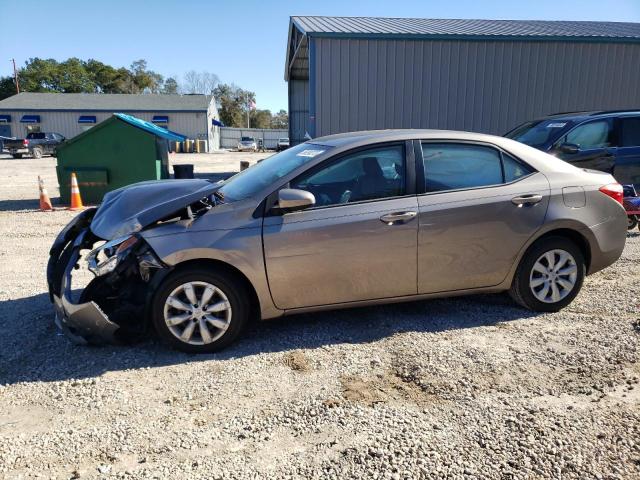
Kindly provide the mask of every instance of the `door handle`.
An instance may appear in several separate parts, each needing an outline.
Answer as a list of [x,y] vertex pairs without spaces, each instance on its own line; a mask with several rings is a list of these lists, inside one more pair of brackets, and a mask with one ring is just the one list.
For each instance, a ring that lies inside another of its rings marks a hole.
[[527,194],[529,195],[524,195],[512,198],[511,200],[513,204],[517,205],[519,207],[526,205],[532,205],[538,203],[543,199],[542,195],[536,194]]
[[405,223],[411,220],[417,216],[417,212],[413,211],[406,211],[404,212],[396,212],[388,214],[382,215],[380,218],[381,221],[389,225],[400,224]]

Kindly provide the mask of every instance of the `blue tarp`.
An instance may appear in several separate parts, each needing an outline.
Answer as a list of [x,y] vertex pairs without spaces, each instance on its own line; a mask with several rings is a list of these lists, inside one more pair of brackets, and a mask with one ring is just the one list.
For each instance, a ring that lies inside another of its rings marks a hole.
[[168,130],[152,123],[127,114],[119,113],[113,114],[118,118],[134,126],[142,129],[157,136],[174,141],[183,141],[187,138],[180,134]]
[[20,121],[22,123],[40,123],[40,116],[38,115],[23,115]]
[[78,123],[87,124],[95,124],[96,122],[96,116],[80,116],[78,120]]
[[214,119],[212,119],[212,124],[215,126],[224,127],[224,125],[221,121]]
[[11,122],[11,115],[7,115],[3,114],[4,115],[0,115],[0,122],[4,122],[9,123]]

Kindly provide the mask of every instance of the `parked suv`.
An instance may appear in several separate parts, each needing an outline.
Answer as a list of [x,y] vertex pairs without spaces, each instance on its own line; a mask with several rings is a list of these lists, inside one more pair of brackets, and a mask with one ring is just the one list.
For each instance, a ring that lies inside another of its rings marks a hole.
[[611,173],[619,183],[640,185],[640,110],[635,111],[604,111],[555,114],[548,117],[525,123],[508,132],[505,136],[553,155],[580,168],[593,169]]

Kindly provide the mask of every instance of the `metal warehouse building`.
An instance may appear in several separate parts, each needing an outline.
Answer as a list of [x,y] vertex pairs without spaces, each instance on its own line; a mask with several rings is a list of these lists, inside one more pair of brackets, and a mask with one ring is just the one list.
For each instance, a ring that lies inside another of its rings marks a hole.
[[15,136],[20,137],[31,131],[54,132],[59,133],[68,138],[73,137],[110,117],[114,113],[126,113],[156,124],[192,139],[202,139],[207,141],[209,151],[219,148],[219,117],[213,96],[203,95],[116,94],[54,93],[38,93],[24,92],[0,101],[0,136],[10,137]]
[[433,19],[293,16],[290,20],[285,73],[289,95],[289,133],[293,144],[302,141],[307,133],[312,137],[348,131],[393,128],[431,128],[464,130],[502,134],[526,120],[557,112],[604,109],[640,108],[640,24],[611,22],[480,20],[441,20]]

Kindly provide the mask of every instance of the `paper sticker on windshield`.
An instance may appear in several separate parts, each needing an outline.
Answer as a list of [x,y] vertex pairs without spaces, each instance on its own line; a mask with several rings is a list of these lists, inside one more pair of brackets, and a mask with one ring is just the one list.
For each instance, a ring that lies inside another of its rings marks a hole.
[[566,124],[566,122],[562,123],[563,122],[557,122],[555,123],[551,123],[547,124],[546,128],[563,128]]
[[297,156],[302,157],[307,157],[312,158],[324,152],[325,150],[306,149],[298,153]]

